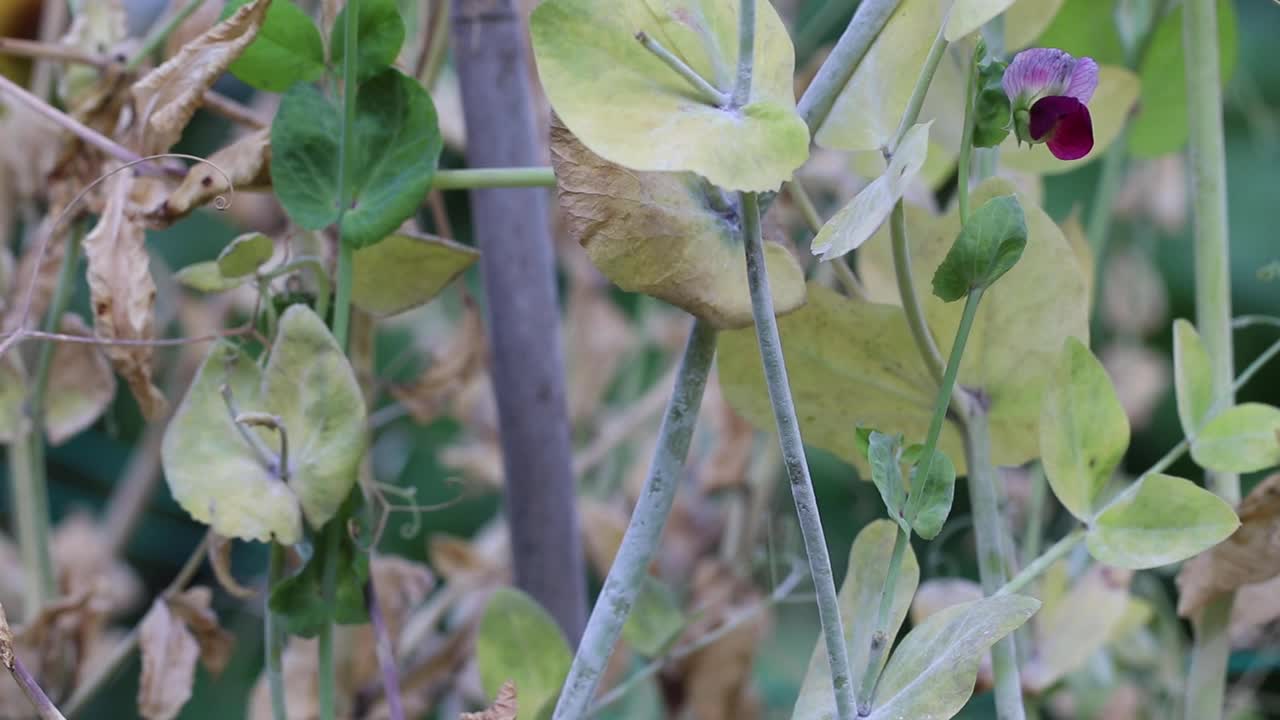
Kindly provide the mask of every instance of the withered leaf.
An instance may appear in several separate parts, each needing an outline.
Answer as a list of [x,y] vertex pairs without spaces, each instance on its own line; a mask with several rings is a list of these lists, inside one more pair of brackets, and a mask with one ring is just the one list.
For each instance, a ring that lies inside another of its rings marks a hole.
[[[95,334],[101,339],[147,341],[154,339],[156,286],[149,269],[150,260],[144,242],[144,230],[137,218],[127,215],[126,208],[132,182],[129,172],[121,172],[108,181],[107,200],[98,222],[82,243],[88,266],[87,276],[94,315]],[[161,417],[166,404],[163,395],[152,381],[153,347],[141,344],[128,345],[104,345],[104,351],[118,372],[130,386],[144,416],[150,420]]]
[[103,527],[87,511],[75,511],[62,518],[53,534],[51,553],[57,576],[57,588],[64,597],[84,596],[93,613],[106,617],[116,616],[133,609],[144,596],[144,586],[135,571],[124,561],[113,555]]
[[[128,37],[127,14],[122,0],[97,0],[79,4],[69,29],[61,42],[89,54],[102,55],[112,51]],[[100,71],[92,66],[69,63],[63,72],[58,85],[58,93],[65,105],[73,111],[80,111],[100,88]]]
[[196,639],[181,618],[174,614],[164,599],[157,599],[140,624],[139,635],[142,668],[137,700],[139,714],[148,720],[173,720],[191,697],[194,682],[196,662],[200,655],[200,647]]
[[467,295],[464,315],[447,343],[433,354],[433,362],[412,384],[393,387],[392,393],[419,423],[428,423],[443,414],[451,399],[464,387],[468,379],[485,368],[486,344],[483,322],[478,308],[473,299]]
[[172,595],[167,598],[170,611],[182,621],[193,635],[199,647],[199,656],[201,663],[207,671],[214,675],[220,674],[225,668],[231,657],[235,642],[235,636],[221,627],[216,616],[211,607],[212,591],[209,587],[197,586]]
[[755,428],[733,409],[720,393],[716,391],[714,405],[718,420],[718,430],[712,452],[706,463],[706,469],[700,487],[704,493],[743,487],[746,481],[755,439]]
[[1217,595],[1245,586],[1266,581],[1280,574],[1280,474],[1274,474],[1259,483],[1244,499],[1237,510],[1241,525],[1228,539],[1186,562],[1176,578],[1179,591],[1178,614],[1189,618]]
[[[749,620],[740,623],[717,641],[693,653],[685,660],[682,670],[685,686],[685,700],[691,716],[704,720],[750,720],[762,716],[760,702],[752,686],[751,668],[762,641],[768,633],[769,615],[761,612]],[[704,559],[694,572],[691,607],[703,610],[704,614],[687,627],[685,638],[701,637],[733,621],[736,615],[760,601],[758,591],[726,565],[716,559]]]
[[259,188],[269,183],[270,159],[270,142],[269,127],[246,135],[208,157],[206,162],[195,164],[177,188],[162,203],[148,212],[148,220],[160,224],[170,223],[183,217],[211,200],[221,197],[232,203],[236,202],[228,193]]
[[[111,403],[116,389],[116,381],[110,365],[102,351],[94,344],[63,342],[57,344],[52,354],[49,383],[55,391],[46,394],[45,425],[49,443],[54,446],[62,444],[96,421]],[[93,332],[78,315],[69,312],[62,319],[58,330],[64,334],[90,338]]]
[[[64,226],[53,235],[48,234],[54,229],[55,214],[44,219],[37,230],[34,241],[30,243],[21,256],[13,275],[13,281],[6,294],[3,328],[5,333],[13,332],[25,323],[26,328],[38,327],[43,320],[56,286],[58,276],[66,251],[65,234],[69,230]],[[45,247],[41,257],[40,238],[45,238]],[[30,304],[26,306],[28,293],[30,293]],[[28,310],[23,318],[24,308]]]
[[459,720],[516,720],[518,708],[516,687],[513,681],[508,680],[500,688],[492,705],[484,711],[462,714]]
[[219,585],[228,593],[238,598],[244,599],[252,597],[257,594],[257,590],[245,586],[236,579],[232,570],[231,557],[232,539],[213,533],[208,549],[208,559]]
[[176,143],[202,101],[203,95],[253,41],[262,25],[271,0],[253,0],[185,46],[174,56],[139,80],[131,90],[135,110],[133,149],[145,156],[165,152]]
[[633,337],[627,318],[612,301],[599,283],[579,283],[574,284],[569,294],[565,325],[569,385],[568,392],[570,419],[576,425],[590,418],[598,409],[621,363],[631,350]]

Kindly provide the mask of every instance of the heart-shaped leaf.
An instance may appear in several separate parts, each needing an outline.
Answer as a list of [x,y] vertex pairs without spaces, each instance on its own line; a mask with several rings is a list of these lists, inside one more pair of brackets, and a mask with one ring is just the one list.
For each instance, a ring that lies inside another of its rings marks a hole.
[[1143,477],[1109,503],[1095,518],[1088,532],[1086,541],[1090,554],[1100,562],[1128,569],[1145,569],[1181,561],[1217,544],[1232,534],[1241,523],[1230,506],[1214,494],[1184,479],[1161,474],[1154,474]]
[[232,240],[219,255],[216,262],[220,274],[225,278],[241,278],[251,275],[257,271],[259,267],[270,259],[274,251],[274,244],[271,238],[260,233],[248,233]]
[[1076,517],[1087,522],[1093,513],[1095,499],[1106,485],[1129,445],[1130,431],[1128,419],[1105,369],[1084,344],[1070,337],[1063,346],[1054,377],[1046,392],[1040,423],[1040,447],[1045,473],[1056,497]]
[[513,680],[518,690],[522,717],[539,718],[549,705],[555,702],[572,660],[572,655],[561,631],[549,614],[532,599],[520,591],[512,588],[500,588],[491,596],[480,622],[476,648],[476,657],[485,694],[492,697],[507,680]]
[[1213,384],[1210,358],[1201,338],[1193,325],[1186,320],[1178,319],[1173,324],[1174,389],[1179,419],[1185,436],[1193,439],[1206,421],[1213,406]]
[[[248,84],[258,89],[273,92],[281,92],[298,82],[310,82],[319,79],[325,70],[323,44],[320,34],[310,17],[290,0],[273,0],[257,36],[236,61],[230,65],[229,71]],[[250,0],[228,0],[221,17],[225,19]]]
[[934,614],[913,629],[895,650],[877,686],[871,720],[896,720],[900,718],[932,718],[946,720],[959,712],[972,694],[981,659],[993,645],[1027,621],[1041,604],[1033,598],[1010,594],[991,597],[946,608]]
[[[360,0],[357,28],[357,80],[362,82],[394,64],[406,37],[406,28],[395,0]],[[340,68],[345,61],[346,49],[345,35],[346,9],[345,5],[338,15],[332,27],[330,43],[333,64]]]
[[[876,520],[864,527],[857,536],[850,552],[848,568],[838,598],[851,668],[864,669],[868,664],[872,637],[876,633],[879,608],[898,527],[888,520]],[[824,640],[818,637],[792,716],[793,720],[834,720],[836,713],[829,663]],[[910,546],[906,550],[894,592],[888,625],[884,630],[891,643],[904,620],[919,580],[919,564]],[[882,666],[887,656],[886,652],[881,658]]]
[[[378,242],[394,232],[419,207],[434,175],[442,144],[432,100],[416,81],[391,68],[359,85],[353,148],[349,148],[349,160],[353,165],[353,205],[342,214],[342,240],[358,248]],[[284,95],[271,129],[272,164],[271,177],[276,195],[293,221],[308,229],[319,230],[339,219],[339,149],[342,142],[340,109],[310,84],[297,84]]]
[[681,76],[636,40],[639,33],[660,43],[721,92],[730,92],[736,77],[738,42],[738,3],[709,0],[620,0],[604,3],[593,0],[549,0],[540,4],[530,17],[531,31],[540,79],[557,114],[586,147],[607,160],[632,170],[693,172],[728,190],[775,191],[808,157],[809,131],[796,112],[793,87],[794,53],[786,28],[769,2],[758,3],[755,39],[754,74],[748,103],[740,108],[710,104]]
[[480,254],[474,249],[446,239],[424,234],[399,232],[378,243],[359,249],[354,253],[353,268],[352,302],[362,310],[380,318],[389,317],[422,305],[431,300],[453,280],[478,260]]
[[971,214],[951,248],[934,274],[932,284],[934,294],[948,303],[964,298],[971,290],[985,290],[1015,265],[1020,258],[1025,247],[1028,234],[1024,212],[1016,196],[1009,195],[990,199]]
[[1280,408],[1258,403],[1245,403],[1228,409],[1217,415],[1205,425],[1192,444],[1192,456],[1199,465],[1214,471],[1232,473],[1254,472],[1280,465]]

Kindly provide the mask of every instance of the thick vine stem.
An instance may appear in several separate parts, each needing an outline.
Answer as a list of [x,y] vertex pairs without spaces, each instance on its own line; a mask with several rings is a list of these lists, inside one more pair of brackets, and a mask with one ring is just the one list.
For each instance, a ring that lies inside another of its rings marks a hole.
[[888,21],[901,0],[865,0],[859,3],[852,19],[806,89],[798,103],[797,110],[810,129],[811,134],[816,134],[828,116],[839,94],[848,83],[863,58]]
[[678,487],[715,352],[716,330],[704,321],[698,320],[693,325],[662,422],[647,478],[599,597],[591,613],[554,713],[554,720],[577,720],[586,716],[597,687],[628,615],[631,610],[658,545]]
[[[1190,168],[1192,192],[1197,325],[1210,359],[1214,403],[1232,403],[1233,362],[1227,192],[1221,81],[1218,42],[1217,3],[1212,0],[1188,0],[1184,5],[1183,37],[1190,136]],[[1206,607],[1196,621],[1184,717],[1209,720],[1223,716],[1227,659],[1231,649],[1228,627],[1234,596],[1227,593]],[[1210,488],[1232,506],[1240,501],[1239,478],[1234,474],[1211,473],[1206,480]]]
[[757,195],[750,193],[740,193],[740,202],[748,281],[757,336],[774,417],[817,597],[818,612],[827,651],[839,720],[853,720],[856,716],[854,689],[833,575],[788,378],[765,262]]
[[890,218],[890,228],[895,275],[908,325],[927,369],[937,382],[941,383],[945,366],[939,349],[927,323],[919,295],[916,291],[912,269],[906,228],[904,203],[899,199],[892,212]]
[[756,21],[756,0],[739,0],[739,53],[736,80],[731,100],[732,106],[736,108],[746,105],[750,97],[753,73]]

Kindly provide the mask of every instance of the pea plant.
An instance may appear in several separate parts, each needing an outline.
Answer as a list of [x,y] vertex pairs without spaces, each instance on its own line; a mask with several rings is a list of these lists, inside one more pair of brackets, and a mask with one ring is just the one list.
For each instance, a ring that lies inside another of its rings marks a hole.
[[[1,204],[0,440],[6,443],[17,582],[0,594],[0,657],[15,683],[0,686],[0,717],[81,717],[124,665],[141,656],[136,712],[150,720],[193,712],[198,663],[213,677],[238,660],[211,587],[193,583],[207,558],[221,591],[260,612],[261,672],[244,716],[259,718],[413,718],[763,717],[749,682],[767,616],[810,582],[820,632],[811,652],[795,657],[794,720],[954,718],[989,688],[996,718],[1100,717],[1086,671],[1099,658],[1149,680],[1153,717],[1223,718],[1235,594],[1257,593],[1280,574],[1274,550],[1279,475],[1242,496],[1239,475],[1280,467],[1280,408],[1233,398],[1279,352],[1278,342],[1235,376],[1233,331],[1280,320],[1231,314],[1222,87],[1236,44],[1233,4],[1206,0],[1088,3],[1081,0],[863,0],[821,62],[796,66],[819,42],[758,0],[542,0],[526,18],[532,67],[481,26],[525,22],[513,2],[244,0],[178,2],[142,39],[129,37],[123,1],[44,2],[38,39],[22,39],[0,9],[1,57],[30,60],[27,78],[0,64],[0,121],[16,147],[0,152],[0,202],[20,204],[24,242],[10,244],[11,207]],[[1187,151],[1196,263],[1195,318],[1173,322],[1173,386],[1182,441],[1136,476],[1120,469],[1131,442],[1131,415],[1091,343],[1117,188],[1130,160]],[[542,406],[521,405],[499,366],[520,367],[496,308],[522,293],[491,268],[536,261],[454,241],[442,190],[492,191],[555,186],[568,298],[571,397],[533,377]],[[441,450],[473,485],[506,492],[505,516],[469,540],[433,535],[424,563],[382,549],[390,514],[442,518],[383,475],[400,422],[427,426],[448,415],[475,441]],[[447,67],[451,25],[456,48],[489,44],[506,77],[539,82],[547,103],[546,167],[440,169],[459,104],[482,94]],[[118,375],[144,423],[137,484],[122,482],[102,518],[51,519],[46,453],[113,416]],[[120,555],[161,472],[172,500],[206,535],[134,628],[113,633],[139,583]],[[836,573],[808,456],[817,448],[872,484],[881,504],[852,541],[844,574]],[[148,230],[179,237],[210,210],[227,213],[261,194],[281,215],[222,243],[217,256],[168,271],[148,252]],[[605,281],[680,332],[643,331],[679,357],[667,377],[640,396],[613,346],[632,333]],[[521,415],[583,442],[556,489],[515,492],[523,462],[505,441]],[[783,474],[792,498],[785,525],[799,530],[794,569],[765,595],[753,583],[766,526],[771,477]],[[1044,178],[1097,161],[1102,167],[1087,222],[1046,212]],[[391,379],[379,341],[408,327],[438,348],[416,380]],[[823,216],[803,184],[824,158],[836,157],[842,175],[870,178]],[[937,574],[918,554],[971,539],[977,580]],[[184,137],[216,113],[241,130],[208,158],[185,153]],[[1136,588],[1148,570],[1176,566],[1177,607],[1162,608]],[[579,534],[600,587],[584,626],[561,597],[582,602]],[[1033,498],[1016,528],[1006,469],[1025,468]],[[255,90],[268,111],[223,96],[214,85],[228,73]],[[537,513],[552,504],[576,525],[539,543]],[[266,560],[257,588],[238,581],[231,560],[247,551]],[[417,327],[452,299],[451,333]],[[641,459],[630,488],[613,478],[627,451]],[[1204,472],[1203,483],[1167,472],[1187,454]],[[483,303],[462,279],[483,254]],[[785,235],[803,218],[805,258]],[[970,516],[951,513],[961,477]],[[639,441],[646,418],[660,415],[655,439]],[[1193,644],[1183,649],[1179,617],[1193,621]],[[624,409],[601,421],[611,391]],[[91,325],[75,309],[82,281]],[[1060,505],[1070,526],[1043,522]],[[806,28],[834,22],[822,9]]]

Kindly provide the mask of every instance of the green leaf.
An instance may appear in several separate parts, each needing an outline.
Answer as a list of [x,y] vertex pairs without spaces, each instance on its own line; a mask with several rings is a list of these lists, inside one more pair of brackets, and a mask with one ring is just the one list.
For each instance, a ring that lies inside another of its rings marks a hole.
[[631,611],[622,630],[623,639],[635,650],[645,657],[654,658],[661,656],[677,638],[686,625],[685,617],[672,590],[660,580],[646,573]]
[[[1055,16],[1036,41],[1036,46],[1062,49],[1077,57],[1092,57],[1101,65],[1122,65],[1126,61],[1124,46],[1112,17],[1115,0],[1065,0]],[[1037,6],[1044,0],[1022,0],[1015,8],[1022,5]]]
[[1129,422],[1105,369],[1084,344],[1073,338],[1068,338],[1057,363],[1055,378],[1045,396],[1040,424],[1040,446],[1045,473],[1056,497],[1076,517],[1087,522],[1093,514],[1095,500],[1106,485],[1128,447],[1130,439]]
[[[1017,0],[1004,14],[1004,32],[1007,51],[1015,51],[1032,45],[1051,25],[1055,20],[1065,0]],[[1051,44],[1038,43],[1046,47],[1059,47]]]
[[[693,173],[647,173],[625,170],[590,151],[562,126],[553,122],[551,129],[551,151],[559,188],[559,201],[569,235],[583,246],[595,267],[623,290],[644,293],[671,303],[721,329],[754,326],[737,210],[725,205],[723,193]],[[791,312],[805,302],[804,274],[793,254],[779,243],[766,240],[764,250],[776,314]]]
[[[228,69],[244,82],[258,89],[273,92],[281,92],[298,82],[310,82],[319,79],[325,71],[323,45],[321,37],[310,17],[290,0],[273,0],[267,11],[265,20],[255,39],[234,63]],[[221,16],[222,21],[251,0],[228,0]]]
[[736,75],[738,43],[738,4],[713,0],[619,0],[607,3],[596,0],[547,0],[532,12],[530,27],[540,77],[555,112],[589,150],[612,162],[635,171],[694,172],[726,190],[761,191],[777,190],[808,157],[809,131],[795,110],[793,82],[794,51],[785,26],[770,3],[761,3],[757,10],[753,83],[747,105],[737,110],[706,103],[692,85],[635,39],[640,32],[658,41],[721,91],[731,91]]
[[212,293],[222,292],[236,288],[248,281],[249,277],[237,277],[229,278],[222,275],[217,261],[204,261],[192,264],[179,270],[174,276],[177,281],[183,285],[199,292]]
[[324,567],[328,552],[323,535],[317,538],[313,553],[299,572],[282,580],[271,592],[269,600],[270,609],[283,619],[283,629],[287,634],[313,638],[329,623],[350,625],[367,624],[369,617],[364,598],[363,586],[369,575],[369,556],[357,546],[355,541],[346,530],[347,519],[352,517],[359,502],[359,495],[355,493],[336,519],[341,537],[336,558],[331,559],[337,568],[334,600],[330,603],[324,598],[323,585]]
[[[361,0],[358,7],[360,12],[357,25],[357,79],[361,82],[376,75],[394,63],[405,40],[406,27],[394,0]],[[330,45],[333,65],[341,68],[346,55],[345,31],[346,13],[345,6],[339,13],[331,30]]]
[[1014,0],[955,0],[950,9],[944,38],[949,42],[955,42],[966,36],[979,30],[986,23],[999,15],[1014,4]]
[[357,307],[379,318],[389,317],[425,304],[436,296],[453,280],[477,261],[479,253],[474,249],[443,238],[430,235],[400,232],[392,235],[381,242],[361,248],[354,253],[353,268],[352,302]]
[[[323,323],[306,305],[291,305],[280,318],[279,328],[266,369],[260,372],[252,360],[225,341],[214,345],[165,432],[161,453],[166,479],[177,502],[194,518],[227,537],[294,544],[301,538],[301,517],[318,529],[336,513],[354,485],[357,467],[365,451],[366,413],[363,399],[348,361]],[[281,436],[273,430],[238,426],[220,388],[229,387],[237,412],[259,412],[278,417],[288,436],[288,466],[280,467]],[[248,442],[253,434],[259,442]]]
[[[359,86],[353,147],[349,155],[353,166],[353,205],[342,216],[342,239],[358,248],[376,243],[394,232],[420,205],[434,175],[442,145],[433,104],[418,82],[395,70],[387,70]],[[295,85],[284,96],[271,129],[272,160],[271,175],[276,195],[292,220],[308,229],[317,230],[338,221],[338,157],[342,139],[339,109],[311,85]]]
[[896,720],[900,718],[931,718],[945,720],[957,715],[972,694],[980,663],[990,647],[1026,622],[1041,604],[1033,598],[1010,594],[990,597],[950,607],[936,613],[914,628],[895,650],[878,683],[870,720]]
[[839,258],[860,246],[887,220],[894,207],[924,166],[929,146],[929,122],[912,126],[894,153],[885,172],[865,187],[844,207],[823,226],[812,242],[811,251],[825,261]]
[[[851,667],[856,674],[868,665],[872,638],[875,633],[881,596],[886,582],[889,564],[898,529],[891,521],[881,519],[869,523],[858,534],[850,551],[848,568],[838,596],[840,612]],[[824,641],[818,637],[792,716],[793,720],[834,720],[836,714],[829,662]],[[886,633],[890,639],[895,638],[904,620],[919,581],[919,566],[913,550],[908,546],[904,555],[893,597]],[[886,652],[881,659],[882,666],[887,656]]]
[[905,519],[906,490],[901,472],[900,459],[902,448],[902,436],[872,432],[869,439],[868,459],[871,466],[871,477],[879,491],[891,519],[898,523],[905,531],[910,532],[911,528]]
[[1003,87],[1002,80],[1008,63],[987,56],[979,65],[978,88],[975,100],[974,115],[973,143],[975,147],[996,147],[1008,136],[1012,121],[1012,111],[1011,102]]
[[1121,568],[1144,569],[1174,563],[1195,555],[1229,537],[1241,523],[1228,504],[1212,493],[1184,479],[1161,474],[1146,475],[1113,500],[1098,514],[1088,532],[1086,541],[1090,554],[1101,562]]
[[1194,460],[1204,468],[1218,472],[1235,473],[1253,472],[1280,465],[1280,409],[1259,403],[1245,403],[1226,410],[1214,417],[1194,439],[1191,449]]
[[954,464],[948,456],[936,448],[927,478],[921,483],[917,477],[920,467],[917,463],[911,470],[912,498],[907,510],[907,521],[915,532],[922,538],[928,540],[935,538],[939,534],[949,515],[953,501],[956,472]]
[[1179,419],[1185,436],[1193,439],[1207,420],[1213,405],[1213,386],[1210,357],[1194,325],[1183,319],[1177,319],[1173,325],[1174,388]]
[[260,266],[270,259],[274,251],[274,244],[271,238],[260,233],[248,233],[235,238],[218,256],[216,264],[221,276],[226,279],[243,278],[256,272]]
[[539,718],[548,706],[555,702],[572,660],[571,652],[559,628],[549,614],[527,595],[513,588],[500,588],[491,596],[479,625],[476,653],[483,688],[487,696],[494,697],[503,683],[512,679],[517,688],[522,717]]
[[971,290],[985,290],[1014,266],[1020,258],[1026,245],[1028,232],[1024,213],[1016,195],[992,198],[972,213],[933,276],[933,294],[947,302],[963,299]]
[[[1129,141],[1130,152],[1137,157],[1152,157],[1178,151],[1188,141],[1187,94],[1183,48],[1183,7],[1178,3],[1160,22],[1151,36],[1139,70],[1142,86],[1142,93],[1138,112],[1131,122]],[[1217,4],[1218,43],[1221,77],[1224,85],[1233,72],[1236,60],[1237,35],[1233,0],[1219,0]]]

